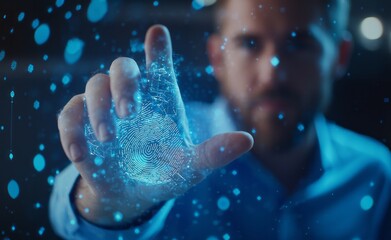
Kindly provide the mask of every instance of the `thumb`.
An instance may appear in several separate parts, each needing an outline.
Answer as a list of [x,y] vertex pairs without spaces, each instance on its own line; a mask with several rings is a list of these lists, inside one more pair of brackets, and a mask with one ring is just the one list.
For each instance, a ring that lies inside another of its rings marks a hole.
[[198,170],[212,170],[226,165],[236,159],[243,154],[250,150],[253,146],[253,137],[249,134],[245,132],[233,132],[217,135],[206,141],[196,147],[197,158],[194,162],[194,168]]

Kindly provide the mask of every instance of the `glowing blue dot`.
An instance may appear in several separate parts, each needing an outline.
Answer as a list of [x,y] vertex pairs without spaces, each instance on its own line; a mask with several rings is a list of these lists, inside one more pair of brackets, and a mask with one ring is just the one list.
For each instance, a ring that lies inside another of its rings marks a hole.
[[48,25],[46,24],[41,24],[36,30],[34,36],[35,42],[39,45],[41,45],[45,43],[48,39],[50,35],[50,29]]
[[280,61],[278,57],[275,56],[271,58],[270,63],[271,63],[273,67],[277,67],[279,65]]
[[153,4],[154,7],[156,7],[160,4],[159,3],[158,1],[154,1]]
[[195,211],[194,213],[194,217],[196,217],[196,218],[200,216],[198,215],[200,215],[198,211]]
[[38,110],[40,106],[40,102],[37,100],[35,100],[33,104],[33,108],[36,110]]
[[11,228],[12,231],[15,231],[16,230],[16,226],[14,225],[12,225]]
[[75,225],[76,224],[76,220],[75,219],[71,219],[70,222],[71,225]]
[[223,239],[225,240],[229,240],[230,239],[230,235],[227,233],[223,235]]
[[34,70],[34,65],[30,64],[29,65],[27,69],[29,73],[32,73]]
[[122,221],[123,217],[123,214],[121,212],[117,211],[118,212],[114,212],[113,217],[114,215],[114,219],[117,223],[118,222]]
[[279,113],[278,115],[278,119],[281,120],[283,120],[285,116],[284,113]]
[[37,209],[41,208],[41,204],[38,202],[36,203],[34,204],[36,205],[34,205],[36,209]]
[[136,235],[140,234],[140,229],[139,228],[135,228],[134,232]]
[[34,19],[32,22],[32,27],[33,29],[37,28],[40,22],[38,19]]
[[297,35],[297,33],[296,32],[292,32],[291,35],[294,39]]
[[14,98],[15,94],[16,93],[12,90],[11,89],[10,96],[12,98]]
[[69,74],[67,74],[63,76],[62,81],[63,85],[67,85],[71,82],[72,76]]
[[50,86],[50,90],[51,92],[55,92],[57,87],[55,83],[52,83]]
[[66,47],[65,46],[64,57],[65,59],[68,64],[73,64],[77,62],[80,58],[82,54],[84,46],[84,42],[81,40],[77,38],[73,38],[73,39],[68,40]]
[[256,129],[254,127],[251,131],[251,132],[254,136],[256,133]]
[[210,65],[205,68],[205,72],[210,75],[212,75],[214,71],[214,68]]
[[46,53],[43,57],[43,60],[46,61],[48,60],[48,55]]
[[303,124],[299,123],[297,127],[297,129],[301,132],[303,132],[305,128]]
[[221,146],[219,150],[221,151],[219,152],[224,152],[225,151],[225,147]]
[[372,197],[368,195],[367,195],[363,197],[360,202],[360,205],[363,210],[366,211],[372,208],[374,202]]
[[43,226],[39,228],[38,233],[41,237],[44,233],[45,231],[45,229]]
[[6,51],[2,50],[0,52],[0,63],[5,57],[5,52]]
[[258,195],[257,198],[256,196],[257,201],[261,201],[262,199],[262,197]]
[[56,0],[56,4],[55,2],[56,7],[58,7],[58,8],[62,6],[64,4],[64,0]]
[[133,35],[131,36],[137,36],[137,34],[138,34],[136,30],[133,30],[131,34]]
[[[389,103],[390,102],[390,98],[386,97],[385,99],[384,97],[384,103]],[[1,55],[0,57],[0,62],[1,60]]]
[[51,7],[49,7],[47,11],[48,13],[52,13],[53,12],[53,8]]
[[39,154],[38,154],[34,157],[33,162],[33,164],[36,171],[41,172],[45,167],[45,159],[43,155]]
[[18,183],[14,180],[12,179],[8,184],[8,191],[9,195],[12,199],[16,199],[19,195],[20,191]]
[[67,11],[64,16],[65,18],[65,19],[69,20],[72,16],[72,12],[68,11]]
[[51,186],[53,186],[55,180],[53,176],[49,176],[47,179],[48,184]]
[[95,165],[100,166],[103,164],[103,159],[99,157],[96,157],[94,160]]
[[90,211],[90,209],[89,208],[85,208],[84,211],[85,213],[89,213]]
[[233,170],[232,173],[233,176],[236,176],[238,172],[235,170]]
[[225,211],[230,207],[230,202],[228,198],[224,196],[223,196],[219,198],[217,202],[217,205],[220,210]]
[[15,70],[17,66],[17,62],[14,60],[13,62],[12,60],[11,67],[12,71],[14,71]]
[[23,21],[24,17],[25,17],[25,13],[24,12],[20,12],[20,14],[18,16],[18,20],[19,22]]
[[82,7],[79,3],[78,6],[77,4],[75,10],[78,11],[80,11]]
[[233,191],[233,193],[236,197],[237,196],[241,193],[239,189],[237,188],[236,187]]
[[193,0],[192,3],[192,5],[193,9],[198,10],[202,9],[204,6],[201,1]]
[[45,149],[45,145],[44,144],[40,144],[39,146],[39,150],[42,151]]
[[205,240],[217,240],[219,239],[215,236],[210,236]]
[[97,42],[100,38],[100,35],[98,34],[95,35],[95,39]]
[[9,159],[12,160],[13,160],[14,156],[13,153],[10,153],[9,155]]
[[107,12],[108,8],[107,1],[105,0],[92,0],[88,7],[87,12],[87,17],[90,22],[97,22],[101,20],[105,15]]

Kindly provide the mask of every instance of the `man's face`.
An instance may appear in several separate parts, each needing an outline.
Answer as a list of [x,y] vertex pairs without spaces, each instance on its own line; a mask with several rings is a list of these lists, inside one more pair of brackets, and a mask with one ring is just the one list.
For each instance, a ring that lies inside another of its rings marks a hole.
[[212,62],[223,93],[233,108],[235,114],[239,121],[247,131],[255,133],[255,145],[270,151],[281,151],[294,145],[306,131],[306,127],[310,125],[318,111],[323,111],[329,101],[338,53],[337,45],[332,38],[331,30],[327,29],[325,17],[326,5],[313,0],[297,1],[269,0],[231,0],[224,6],[225,14],[222,20],[221,36],[214,37]]

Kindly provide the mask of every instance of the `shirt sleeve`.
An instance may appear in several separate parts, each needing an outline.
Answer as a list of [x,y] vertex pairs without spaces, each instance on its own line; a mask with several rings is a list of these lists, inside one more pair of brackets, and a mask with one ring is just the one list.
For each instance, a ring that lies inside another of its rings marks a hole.
[[78,215],[72,206],[70,194],[79,174],[74,166],[70,165],[56,177],[54,187],[50,198],[49,207],[49,217],[55,232],[60,236],[66,239],[117,239],[121,240],[128,239],[150,239],[159,234],[170,211],[174,204],[174,199],[167,201],[159,211],[149,220],[142,225],[124,230],[111,230],[98,227],[88,222]]

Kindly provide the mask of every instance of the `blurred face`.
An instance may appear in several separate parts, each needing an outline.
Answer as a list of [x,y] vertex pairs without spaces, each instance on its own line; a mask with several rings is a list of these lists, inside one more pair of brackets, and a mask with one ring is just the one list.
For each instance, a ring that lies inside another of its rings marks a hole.
[[259,147],[271,151],[280,151],[291,147],[304,136],[307,128],[312,122],[317,112],[323,111],[329,101],[338,51],[336,42],[332,39],[331,30],[326,28],[320,19],[325,19],[325,4],[321,5],[312,0],[294,1],[272,0],[230,0],[224,7],[225,13],[222,19],[221,34],[212,38],[209,48],[217,79],[219,80],[222,92],[228,100],[238,121],[246,131],[255,133],[255,144]]

